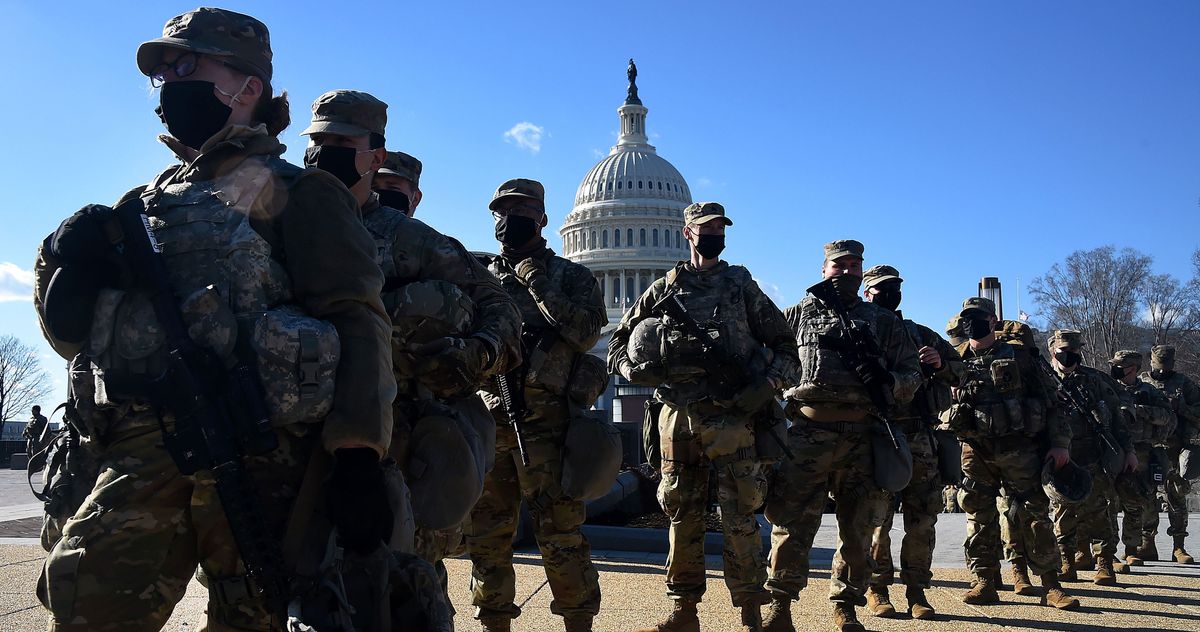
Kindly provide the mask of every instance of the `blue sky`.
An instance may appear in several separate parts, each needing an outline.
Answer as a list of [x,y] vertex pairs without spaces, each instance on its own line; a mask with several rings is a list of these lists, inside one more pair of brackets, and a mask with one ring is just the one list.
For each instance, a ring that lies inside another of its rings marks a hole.
[[[817,277],[823,242],[850,237],[865,242],[867,264],[893,263],[905,278],[905,313],[938,329],[983,275],[1002,277],[1011,318],[1017,277],[1023,286],[1074,250],[1109,244],[1132,247],[1155,256],[1155,271],[1190,277],[1189,255],[1200,245],[1200,2],[826,2],[764,3],[646,2],[632,5],[606,2],[446,3],[227,2],[225,6],[260,17],[273,32],[276,88],[291,93],[294,123],[282,136],[293,162],[303,157],[302,129],[314,97],[334,87],[369,91],[389,103],[388,143],[424,160],[422,219],[478,250],[494,247],[486,205],[495,186],[509,177],[533,177],[546,183],[552,229],[560,226],[582,176],[615,141],[627,58],[636,57],[652,143],[689,180],[694,198],[721,201],[737,223],[730,231],[727,259],[747,266],[782,307],[794,303]],[[159,34],[163,23],[195,2],[7,3],[0,31],[1,74],[9,96],[0,102],[8,140],[0,157],[0,333],[13,333],[55,358],[40,338],[25,286],[37,243],[65,217],[86,203],[109,202],[170,164],[171,154],[154,140],[162,127],[152,112],[157,98],[133,63],[136,45]],[[542,129],[536,150],[504,135],[522,122]],[[46,366],[61,381],[59,361]]]

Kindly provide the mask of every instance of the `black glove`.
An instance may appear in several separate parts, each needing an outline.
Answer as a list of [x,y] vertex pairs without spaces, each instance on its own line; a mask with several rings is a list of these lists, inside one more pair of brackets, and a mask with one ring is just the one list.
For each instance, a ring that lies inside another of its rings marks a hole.
[[103,261],[112,250],[112,246],[104,231],[104,224],[113,217],[114,210],[109,207],[93,204],[84,207],[62,222],[50,239],[51,253],[65,263],[86,263]]
[[1139,390],[1135,395],[1135,403],[1139,405],[1151,405],[1151,399],[1149,393]]
[[895,378],[893,374],[885,368],[879,362],[872,360],[867,360],[854,368],[856,374],[868,388],[878,388],[889,390],[895,385]]
[[393,515],[384,481],[383,470],[378,454],[371,448],[344,448],[336,451],[332,476],[329,481],[327,493],[329,514],[332,522],[338,530],[342,545],[357,554],[366,555],[390,540],[393,528]]

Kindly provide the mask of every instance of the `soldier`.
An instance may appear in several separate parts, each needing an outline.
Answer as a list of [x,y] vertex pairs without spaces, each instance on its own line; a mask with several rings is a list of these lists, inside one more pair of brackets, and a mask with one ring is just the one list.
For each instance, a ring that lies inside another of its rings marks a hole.
[[[959,384],[963,374],[963,364],[956,350],[934,331],[909,319],[903,319],[904,328],[916,345],[923,382],[910,404],[896,406],[891,418],[905,433],[913,458],[913,473],[910,483],[900,494],[903,507],[904,535],[901,548],[901,580],[905,585],[910,614],[916,619],[930,619],[936,614],[923,593],[931,586],[932,575],[931,568],[941,484],[933,429],[942,410],[949,408],[950,388]],[[892,558],[890,533],[895,512],[891,492],[885,492],[883,522],[874,529],[871,552],[876,566],[867,593],[867,607],[876,617],[893,618],[897,612],[890,602],[887,586],[894,583],[895,570]],[[894,267],[878,264],[866,271],[863,278],[865,300],[904,317],[899,310],[902,279]]]
[[[1052,397],[1053,387],[1035,366],[1032,354],[1015,352],[1013,346],[996,338],[997,317],[993,302],[983,297],[966,298],[961,313],[963,332],[969,339],[957,348],[967,367],[962,385],[952,391],[954,404],[947,415],[947,424],[961,439],[963,476],[958,503],[968,515],[965,548],[968,565],[976,579],[962,600],[969,604],[998,604],[997,584],[1000,550],[999,520],[997,502],[1001,486],[1006,486],[1016,519],[1012,522],[1019,532],[1013,539],[1024,545],[1027,566],[1039,576],[1046,591],[1042,603],[1061,609],[1078,608],[1078,601],[1066,594],[1057,579],[1058,562],[1053,527],[1048,517],[1048,503],[1040,478],[1044,459],[1054,461],[1054,468],[1060,468],[1069,461],[1070,427],[1061,421]],[[1044,456],[1030,446],[1045,441],[1051,446]]]
[[[387,105],[366,92],[335,90],[321,95],[313,104],[311,125],[300,134],[311,138],[305,163],[347,176],[346,184],[360,205],[363,221],[375,242],[385,280],[382,300],[392,318],[393,368],[399,394],[394,401],[393,441],[388,453],[401,464],[411,487],[421,479],[411,471],[409,443],[418,421],[426,417],[441,419],[455,412],[467,419],[477,412],[490,420],[476,392],[486,378],[518,363],[520,313],[494,276],[457,241],[412,218],[402,209],[383,204],[384,194],[373,191],[373,180],[386,170],[408,169],[407,163],[399,164],[393,152],[384,152]],[[446,572],[443,560],[462,538],[460,526],[431,530],[421,517],[432,508],[416,507],[415,553],[434,565],[446,591]],[[434,498],[458,490],[452,481],[440,481],[446,489]]]
[[42,444],[42,438],[48,425],[48,421],[46,417],[41,414],[41,408],[38,404],[31,407],[31,415],[30,419],[22,433],[27,442],[27,455],[32,455],[41,450]]
[[[711,469],[715,469],[723,534],[725,581],[734,606],[740,609],[742,630],[760,631],[765,572],[759,528],[754,513],[766,495],[766,477],[758,458],[754,429],[755,419],[794,372],[796,349],[781,312],[759,288],[746,268],[722,261],[726,228],[732,225],[722,205],[711,201],[691,204],[684,211],[684,233],[692,255],[655,282],[639,298],[615,330],[609,346],[609,367],[634,384],[657,387],[654,400],[661,403],[657,424],[663,466],[657,497],[670,519],[670,546],[666,575],[667,593],[674,601],[673,612],[659,624],[638,629],[642,632],[677,632],[698,630],[697,606],[706,589],[703,543]],[[656,361],[633,362],[637,346],[665,347],[665,356]],[[720,346],[715,354],[706,353],[691,319]],[[740,357],[750,369],[739,374],[727,364]],[[639,339],[656,330],[650,345]]]
[[[49,342],[72,363],[71,386],[87,435],[99,446],[100,475],[83,508],[68,520],[44,567],[38,590],[52,630],[158,630],[165,624],[199,563],[209,583],[208,626],[215,629],[280,629],[284,624],[278,602],[267,603],[261,576],[249,577],[226,514],[209,471],[184,476],[172,456],[191,458],[194,445],[177,443],[177,414],[195,412],[158,404],[175,391],[153,388],[170,355],[150,295],[180,300],[180,311],[193,324],[185,334],[214,359],[210,372],[246,361],[257,370],[277,447],[267,453],[240,459],[258,487],[256,496],[239,498],[244,510],[255,509],[272,539],[281,537],[310,456],[326,452],[335,463],[327,484],[330,517],[348,554],[375,552],[390,535],[392,518],[380,460],[391,438],[391,402],[396,390],[389,369],[389,322],[380,299],[383,277],[375,261],[375,247],[346,188],[324,171],[302,169],[284,161],[278,135],[290,122],[286,95],[272,96],[272,56],[267,28],[255,18],[223,9],[199,8],[168,20],[161,38],[140,45],[136,64],[160,93],[160,116],[171,136],[164,140],[180,160],[154,179],[126,194],[118,204],[126,213],[142,205],[163,253],[171,287],[152,289],[125,281],[138,276],[130,261],[110,247],[116,230],[127,243],[145,238],[124,232],[110,208],[91,205],[70,218],[42,244],[37,265],[36,309]],[[63,314],[64,299],[89,303]],[[60,280],[76,286],[69,296],[58,296]],[[225,393],[223,381],[205,387]]]
[[958,505],[957,500],[958,489],[956,485],[949,484],[944,487],[943,491],[944,513],[958,513],[961,511]]
[[381,204],[404,212],[411,218],[415,216],[415,212],[422,198],[422,193],[419,187],[419,181],[422,170],[422,164],[420,160],[406,153],[397,151],[388,151],[383,167],[377,171],[372,183],[372,188],[379,197]]
[[[1137,461],[1120,408],[1120,400],[1110,380],[1104,373],[1082,364],[1082,335],[1079,331],[1056,330],[1048,340],[1052,367],[1062,381],[1062,392],[1067,394],[1063,407],[1064,419],[1071,427],[1071,459],[1091,473],[1092,485],[1090,494],[1079,504],[1070,506],[1052,502],[1051,510],[1062,561],[1062,569],[1058,577],[1060,581],[1077,581],[1076,555],[1078,531],[1084,531],[1090,538],[1090,549],[1095,550],[1096,570],[1094,583],[1098,585],[1116,585],[1113,563],[1116,553],[1116,534],[1110,529],[1109,504],[1117,501],[1113,483],[1118,473],[1135,471]],[[1106,453],[1113,455],[1111,461],[1105,458]]]
[[568,416],[564,399],[571,366],[596,343],[607,320],[601,289],[590,270],[553,254],[541,234],[547,223],[543,186],[537,181],[516,178],[499,185],[490,204],[502,253],[490,259],[489,268],[516,303],[522,316],[523,365],[509,375],[510,385],[524,401],[521,428],[507,424],[510,401],[490,382],[483,391],[485,401],[498,424],[496,466],[486,478],[483,493],[471,514],[466,536],[472,563],[472,602],[485,632],[507,632],[521,609],[516,605],[512,542],[522,499],[529,509],[553,598],[550,611],[563,617],[568,632],[589,631],[601,601],[598,574],[591,562],[589,544],[579,530],[585,518],[584,502],[564,495],[559,485]]
[[[1138,471],[1117,476],[1115,487],[1120,499],[1120,508],[1124,513],[1121,538],[1125,546],[1124,562],[1130,566],[1142,565],[1143,561],[1136,554],[1142,546],[1142,526],[1149,513],[1157,513],[1154,495],[1156,484],[1152,477],[1153,464],[1150,453],[1155,447],[1163,445],[1175,431],[1176,420],[1168,398],[1160,390],[1138,378],[1143,358],[1141,353],[1131,350],[1120,350],[1115,353],[1110,363],[1110,375],[1120,383],[1121,406],[1139,464]],[[1118,506],[1112,505],[1110,513],[1110,529],[1117,532],[1116,515]]]
[[[1151,350],[1151,370],[1141,374],[1140,378],[1166,394],[1177,417],[1176,433],[1166,441],[1166,451],[1171,470],[1164,485],[1166,494],[1169,520],[1168,534],[1174,541],[1173,557],[1177,563],[1191,564],[1195,561],[1184,548],[1188,517],[1186,501],[1191,488],[1190,483],[1182,477],[1179,467],[1180,454],[1183,447],[1200,445],[1200,388],[1187,376],[1175,370],[1175,347],[1167,345],[1156,345]],[[1154,511],[1147,515],[1143,530],[1143,545],[1137,557],[1149,561],[1159,560],[1154,541],[1159,523],[1159,511]]]
[[[795,459],[784,462],[773,480],[764,515],[773,525],[767,587],[773,598],[765,623],[766,630],[794,630],[789,606],[808,582],[809,555],[827,494],[835,500],[839,539],[833,565],[829,597],[837,630],[862,630],[855,613],[855,605],[866,605],[865,594],[872,570],[871,541],[873,526],[881,524],[884,508],[875,480],[872,433],[880,431],[881,419],[873,398],[889,399],[906,406],[923,382],[917,349],[902,320],[892,310],[861,299],[858,293],[863,279],[863,244],[853,240],[838,240],[825,245],[822,276],[834,285],[854,325],[865,329],[879,351],[879,357],[853,357],[847,352],[849,332],[844,330],[834,307],[811,295],[784,312],[799,348],[800,373],[797,385],[786,392],[788,417],[792,422],[787,438]],[[912,598],[916,604],[924,599],[914,593]]]

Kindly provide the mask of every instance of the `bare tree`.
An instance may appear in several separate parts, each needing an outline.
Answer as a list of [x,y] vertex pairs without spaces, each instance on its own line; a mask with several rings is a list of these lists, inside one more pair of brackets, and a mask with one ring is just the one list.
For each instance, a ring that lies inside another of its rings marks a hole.
[[1081,331],[1086,345],[1083,352],[1087,364],[1098,367],[1133,338],[1144,282],[1150,271],[1152,258],[1128,247],[1118,252],[1110,245],[1091,250],[1074,252],[1062,263],[1055,263],[1046,274],[1034,279],[1029,289],[1052,328],[1075,329]]
[[1168,274],[1160,274],[1147,277],[1144,289],[1144,300],[1146,308],[1143,324],[1153,333],[1153,344],[1169,344],[1176,336],[1185,336],[1195,330],[1200,323],[1200,298],[1196,281],[1184,285],[1174,277]]
[[5,421],[24,416],[32,406],[49,395],[50,385],[46,372],[42,369],[40,359],[33,348],[23,343],[13,335],[0,336],[0,432]]

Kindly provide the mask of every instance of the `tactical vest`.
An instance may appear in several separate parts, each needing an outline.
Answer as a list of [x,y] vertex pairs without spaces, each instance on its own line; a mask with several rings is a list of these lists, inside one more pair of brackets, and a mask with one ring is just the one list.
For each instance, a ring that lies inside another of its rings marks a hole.
[[[142,193],[151,227],[165,257],[174,294],[181,299],[181,309],[193,341],[215,353],[227,367],[240,362],[256,367],[274,425],[319,421],[332,407],[335,374],[340,352],[338,334],[330,323],[306,316],[292,301],[290,278],[267,241],[253,228],[249,216],[267,207],[271,196],[290,188],[302,170],[279,159],[255,156],[248,158],[234,170],[211,181],[172,183],[170,175],[161,176]],[[87,349],[95,368],[95,402],[101,406],[146,410],[148,403],[147,381],[160,375],[164,366],[165,338],[146,291],[104,289],[97,303]]]
[[1071,427],[1071,445],[1072,458],[1078,463],[1086,465],[1100,460],[1104,445],[1102,433],[1096,422],[1098,421],[1111,440],[1111,429],[1113,412],[1101,398],[1095,380],[1104,378],[1087,373],[1088,367],[1080,366],[1063,378],[1064,385],[1087,392],[1088,401],[1095,409],[1082,413],[1071,407],[1064,407],[1064,419]]
[[1174,372],[1164,380],[1155,379],[1151,371],[1145,371],[1139,377],[1145,382],[1161,390],[1171,403],[1177,419],[1175,435],[1171,440],[1179,440],[1185,445],[1200,445],[1200,419],[1192,419],[1186,410],[1188,407],[1184,397],[1184,391],[1186,376],[1178,372]]
[[1139,393],[1144,393],[1143,400],[1154,401],[1157,395],[1151,385],[1139,380],[1129,385],[1122,384],[1123,390],[1121,394],[1123,406],[1127,412],[1126,419],[1131,441],[1136,445],[1144,447],[1164,444],[1175,431],[1176,416],[1169,408],[1159,405],[1137,403]]
[[1007,343],[997,342],[993,352],[982,356],[968,354],[970,342],[965,342],[957,349],[964,361],[965,375],[958,394],[957,403],[949,412],[949,425],[961,437],[995,438],[1018,434],[1034,437],[1045,429],[1045,405],[1040,399],[1026,396],[1025,379],[1031,379],[1027,356],[1020,355]]
[[[893,413],[894,419],[898,420],[920,419],[926,421],[935,420],[939,412],[949,407],[950,403],[950,390],[946,384],[923,373],[921,386],[915,393],[912,401],[905,405],[898,405]],[[924,333],[918,324],[906,318],[903,322],[905,329],[917,349],[927,345]]]
[[[817,299],[810,296],[803,299],[799,305],[799,329],[796,333],[799,357],[799,385],[790,392],[789,398],[807,402],[835,402],[853,404],[868,408],[873,406],[862,381],[842,357],[841,352],[834,341],[838,336],[842,326],[836,312],[823,306]],[[849,309],[852,320],[877,335],[875,323],[859,318],[862,308],[873,309],[866,303],[859,303]]]

